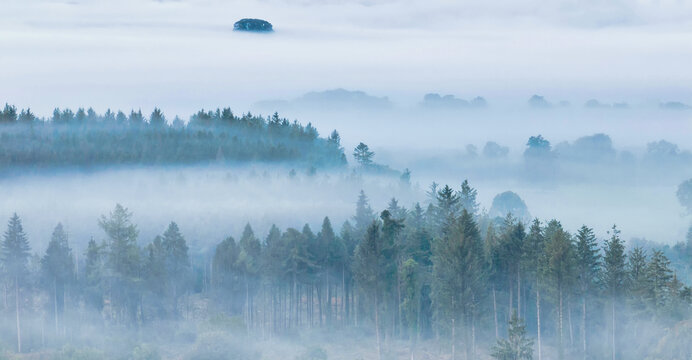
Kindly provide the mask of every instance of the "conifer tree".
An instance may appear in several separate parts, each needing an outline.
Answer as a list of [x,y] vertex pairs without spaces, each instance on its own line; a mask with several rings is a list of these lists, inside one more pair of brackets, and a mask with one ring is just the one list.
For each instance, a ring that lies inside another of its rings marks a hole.
[[626,265],[626,255],[624,251],[624,244],[620,237],[620,230],[613,226],[611,232],[611,238],[605,242],[604,253],[602,280],[605,291],[609,298],[611,307],[611,317],[610,321],[611,329],[611,358],[615,360],[617,356],[617,340],[618,336],[616,324],[617,320],[616,308],[622,294],[623,294],[627,280]]
[[433,250],[433,299],[436,311],[435,315],[438,326],[450,336],[452,347],[452,359],[456,354],[456,336],[457,324],[464,330],[467,357],[473,356],[473,340],[469,335],[469,329],[472,336],[475,317],[478,306],[478,302],[482,300],[483,295],[484,274],[483,249],[476,223],[467,211],[463,210],[460,218],[453,221],[440,239],[436,240]]
[[564,338],[564,299],[573,280],[574,270],[574,250],[572,240],[570,234],[565,231],[557,220],[552,220],[548,223],[545,233],[546,243],[545,250],[546,254],[545,271],[546,280],[548,281],[557,299],[557,325],[558,347],[558,358],[564,359],[564,346],[563,342]]
[[357,236],[361,236],[365,234],[365,230],[371,225],[372,221],[376,218],[374,213],[372,209],[369,204],[369,201],[364,191],[361,189],[356,205],[356,212],[353,218],[356,234]]
[[649,296],[655,314],[659,316],[662,315],[663,309],[671,302],[673,294],[670,293],[670,283],[673,278],[673,273],[670,267],[670,262],[661,250],[655,249],[652,254],[650,262],[649,262],[646,270],[648,280],[650,285]]
[[582,349],[582,355],[585,360],[587,356],[587,299],[592,292],[597,287],[600,276],[600,256],[597,241],[593,230],[583,225],[576,234],[576,271],[579,293],[582,303],[581,331]]
[[188,284],[189,269],[190,265],[188,251],[188,247],[186,241],[175,222],[171,222],[162,237],[162,246],[164,253],[166,276],[167,278],[165,282],[168,286],[173,302],[173,313],[177,315],[178,309],[178,299],[185,291]]
[[28,270],[28,262],[30,254],[30,246],[19,217],[16,213],[10,218],[0,249],[0,260],[2,260],[2,268],[12,287],[14,287],[17,348],[18,353],[22,352],[21,322],[20,318],[21,308],[20,304],[23,302],[21,298],[21,290],[24,286]]
[[68,243],[68,236],[60,222],[54,230],[46,252],[41,261],[42,273],[47,292],[53,299],[53,311],[55,330],[57,335],[59,328],[59,319],[64,311],[64,302],[65,286],[73,280],[74,272],[74,262],[71,250]]
[[240,252],[238,261],[243,272],[245,287],[245,320],[248,331],[254,321],[253,317],[255,313],[254,302],[255,295],[258,291],[259,287],[259,278],[261,270],[261,256],[262,246],[259,240],[255,235],[253,230],[248,222],[245,227],[241,238],[239,242]]
[[491,352],[492,358],[499,360],[533,360],[533,340],[528,337],[524,323],[518,316],[516,312],[513,312],[509,323],[507,339],[498,339],[497,344],[492,347]]
[[[629,253],[627,264],[627,280],[629,309],[634,317],[641,319],[649,312],[648,306],[650,285],[647,271],[648,265],[648,261],[646,253],[641,247],[634,247]],[[637,334],[638,328],[635,326],[635,335]]]
[[380,225],[378,221],[373,221],[367,229],[365,236],[356,249],[354,265],[354,274],[359,285],[372,304],[372,309],[374,314],[377,351],[378,360],[382,360],[382,351],[380,321],[380,307],[383,295],[382,290],[387,277],[386,273],[388,268],[386,262],[384,245],[380,231]]
[[542,359],[541,328],[541,295],[540,297],[545,265],[547,258],[545,252],[545,241],[544,230],[540,222],[536,217],[532,223],[524,243],[523,249],[522,268],[534,289],[536,296],[536,320],[537,348],[538,360]]
[[100,246],[91,238],[88,244],[85,254],[85,265],[83,283],[83,290],[85,301],[90,307],[98,312],[102,311],[103,305],[103,295],[102,280],[103,270],[102,247]]
[[459,192],[460,206],[462,209],[466,209],[470,214],[475,216],[478,212],[479,208],[479,204],[477,202],[477,190],[470,186],[468,181],[466,178],[461,185],[461,191]]
[[118,313],[128,314],[130,323],[136,323],[137,309],[139,304],[140,292],[140,253],[137,244],[138,229],[131,221],[132,213],[118,203],[114,210],[107,216],[103,215],[99,221],[100,226],[107,235],[108,256],[107,263],[109,283],[108,295],[116,310],[114,315],[122,321],[129,320],[119,318]]

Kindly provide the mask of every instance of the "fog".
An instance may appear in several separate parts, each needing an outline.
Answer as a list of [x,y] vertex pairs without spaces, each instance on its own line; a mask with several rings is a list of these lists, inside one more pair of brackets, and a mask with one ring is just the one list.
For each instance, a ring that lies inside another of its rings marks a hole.
[[321,173],[311,176],[301,173],[289,178],[291,167],[260,165],[221,167],[217,166],[177,167],[153,169],[124,167],[120,169],[85,172],[79,171],[66,171],[48,176],[41,174],[2,179],[0,190],[0,196],[3,200],[0,216],[8,219],[15,211],[25,219],[25,228],[36,250],[43,251],[56,224],[60,221],[69,233],[74,246],[82,252],[91,237],[99,241],[104,237],[98,223],[100,215],[107,215],[118,202],[133,212],[133,221],[139,226],[141,243],[147,243],[162,232],[171,221],[177,222],[184,233],[190,234],[187,240],[195,253],[207,253],[226,237],[240,235],[248,222],[262,238],[274,223],[281,228],[300,227],[306,223],[318,230],[324,216],[329,216],[337,228],[354,214],[356,200],[361,189],[367,192],[376,208],[385,208],[391,197],[397,197],[407,206],[421,199],[422,191],[400,186],[399,179],[373,176],[354,176],[347,172]]
[[[367,0],[5,0],[0,8],[0,325],[0,359],[112,360],[208,359],[231,360],[287,359],[291,360],[508,359],[690,359],[692,326],[692,81],[692,3],[674,0],[516,0],[463,1]],[[234,23],[244,17],[271,21],[274,32],[233,31]]]

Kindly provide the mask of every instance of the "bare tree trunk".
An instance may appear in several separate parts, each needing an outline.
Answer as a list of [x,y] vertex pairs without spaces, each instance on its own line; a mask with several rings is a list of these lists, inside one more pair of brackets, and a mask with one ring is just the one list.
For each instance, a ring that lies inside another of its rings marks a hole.
[[540,291],[538,287],[538,284],[536,284],[536,307],[537,313],[536,311],[537,319],[537,346],[538,360],[542,360],[542,355],[541,336],[541,332],[540,309]]
[[401,337],[402,319],[401,295],[400,282],[398,271],[397,272],[397,303],[398,311],[397,332],[399,337]]
[[612,319],[611,317],[612,323],[612,360],[616,360],[616,346],[615,337],[616,331],[615,310],[615,297],[613,297],[612,300],[611,304],[612,310]]
[[15,276],[15,288],[16,316],[17,338],[17,345],[18,353],[21,353],[21,338],[20,315],[20,306],[19,293],[18,278],[19,277]]
[[521,270],[517,269],[517,316],[519,317],[521,313],[521,282],[520,271]]
[[572,313],[571,302],[571,296],[568,295],[567,302],[568,320],[570,339],[570,347],[573,348],[574,346],[573,326],[571,314]]
[[493,300],[494,322],[495,330],[495,336],[497,340],[499,338],[498,319],[497,308],[496,295],[496,291],[494,285],[493,286],[492,290]]
[[381,341],[380,334],[379,313],[379,296],[375,295],[375,326],[376,336],[377,348],[378,360],[382,360],[382,354]]
[[55,332],[57,336],[59,332],[58,313],[57,292],[57,281],[54,277],[54,312]]
[[327,289],[326,293],[327,297],[326,310],[326,322],[330,327],[332,322],[331,316],[332,318],[332,307],[331,309],[332,299],[331,289],[330,278],[328,271],[326,274],[326,283]]
[[452,317],[452,338],[451,349],[452,353],[451,360],[456,360],[456,346],[455,348],[456,343],[456,339],[455,335],[456,330],[455,323],[455,319],[456,318]]
[[558,351],[559,351],[558,356],[559,360],[564,358],[563,331],[563,293],[560,285],[559,293],[559,297],[558,320],[558,330],[559,328],[558,335],[559,337],[558,342],[559,346]]
[[581,333],[582,341],[583,349],[582,347],[583,355],[583,360],[586,360],[587,349],[586,330],[586,297],[585,294],[582,298],[582,320]]
[[341,310],[341,320],[342,326],[346,326],[346,298],[347,298],[345,282],[345,265],[342,264],[342,283],[341,302],[340,306]]
[[250,316],[249,295],[249,285],[247,277],[247,274],[244,274],[246,288],[245,286],[245,315],[246,329],[248,336],[250,332]]
[[476,358],[476,338],[475,317],[475,310],[472,314],[472,318],[471,325],[472,323],[471,340],[471,358],[475,360]]
[[511,276],[508,276],[509,280],[508,279],[509,285],[508,283],[509,295],[509,303],[507,317],[507,322],[509,321],[513,307],[513,285],[511,280]]

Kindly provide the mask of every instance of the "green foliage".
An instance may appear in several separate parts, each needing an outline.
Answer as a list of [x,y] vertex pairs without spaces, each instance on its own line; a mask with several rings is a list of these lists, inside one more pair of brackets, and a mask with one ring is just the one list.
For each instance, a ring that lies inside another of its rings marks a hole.
[[131,112],[129,117],[119,110],[117,115],[109,110],[104,115],[98,115],[91,109],[86,111],[81,108],[75,113],[68,109],[55,109],[51,119],[38,119],[27,109],[18,115],[15,106],[6,105],[0,113],[0,132],[3,139],[0,143],[0,171],[13,171],[34,170],[49,167],[85,167],[126,164],[135,165],[212,163],[210,162],[288,161],[311,167],[340,167],[346,165],[346,159],[338,137],[329,139],[319,138],[317,131],[311,124],[305,126],[275,116],[266,118],[248,113],[237,117],[227,108],[214,111],[201,111],[191,116],[187,126],[178,119],[169,125],[162,111],[156,107],[147,120],[140,110]]
[[580,292],[582,296],[586,296],[586,294],[596,289],[600,276],[600,257],[597,241],[593,230],[584,225],[579,230],[576,235],[575,263],[576,269],[576,276]]
[[15,212],[10,219],[0,247],[0,259],[2,262],[2,269],[7,276],[13,281],[21,281],[27,274],[27,269],[30,252],[30,248],[28,240],[23,228],[21,220]]
[[375,153],[369,149],[368,145],[361,142],[358,146],[354,149],[353,156],[358,163],[362,166],[367,166],[373,163],[372,159]]
[[509,322],[508,333],[508,338],[499,339],[496,344],[491,348],[491,357],[498,360],[533,360],[533,340],[527,336],[526,328],[522,320],[518,318],[516,312],[513,312]]
[[454,218],[444,235],[433,244],[433,300],[435,305],[437,322],[446,330],[450,329],[453,321],[461,325],[468,317],[478,311],[478,304],[483,294],[484,274],[484,269],[482,245],[479,232],[472,216],[464,209],[460,218]]
[[603,286],[610,296],[614,298],[622,294],[625,288],[627,279],[626,266],[626,255],[624,251],[624,243],[619,237],[620,232],[614,225],[611,232],[611,238],[606,242],[604,250],[603,270],[602,277]]

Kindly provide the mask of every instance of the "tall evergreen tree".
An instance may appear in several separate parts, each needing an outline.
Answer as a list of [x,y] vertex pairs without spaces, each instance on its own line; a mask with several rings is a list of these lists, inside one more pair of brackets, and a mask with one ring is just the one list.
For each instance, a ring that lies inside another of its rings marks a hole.
[[356,212],[353,218],[356,234],[358,236],[362,236],[375,218],[375,214],[370,206],[369,201],[364,191],[361,189],[356,205]]
[[17,339],[17,352],[22,353],[21,320],[21,290],[24,286],[28,270],[28,262],[30,254],[30,246],[19,217],[16,213],[10,218],[0,249],[0,258],[2,262],[4,272],[14,290],[15,300],[16,329]]
[[459,192],[460,206],[462,209],[466,209],[470,214],[475,216],[478,212],[479,208],[479,204],[477,202],[477,190],[471,187],[467,179],[465,179],[461,185],[461,191]]
[[377,359],[382,360],[382,347],[380,323],[380,308],[383,295],[382,290],[387,277],[386,250],[382,240],[380,229],[380,225],[378,221],[373,221],[367,229],[365,236],[358,245],[355,252],[354,267],[354,274],[360,287],[369,299],[371,303],[374,316],[375,329],[377,349]]
[[613,226],[611,232],[611,238],[605,242],[604,253],[602,280],[605,291],[609,298],[611,306],[611,319],[610,323],[611,327],[611,358],[614,360],[617,358],[617,342],[618,334],[616,325],[617,321],[616,307],[624,291],[627,282],[626,263],[627,259],[624,249],[624,243],[620,237],[620,230]]
[[542,360],[541,313],[541,288],[543,284],[543,279],[545,264],[547,257],[545,251],[545,238],[544,230],[540,222],[537,218],[533,220],[523,246],[522,268],[534,289],[536,296],[536,319],[537,349],[538,359]]
[[189,274],[190,264],[188,252],[188,247],[186,241],[175,222],[171,222],[162,237],[162,246],[165,256],[166,284],[168,284],[168,290],[170,291],[173,302],[173,313],[177,315],[178,309],[178,300],[181,294],[183,294],[189,284]]
[[[121,321],[128,320],[130,324],[136,323],[137,311],[141,294],[141,281],[140,272],[141,264],[139,247],[137,245],[138,230],[131,221],[132,213],[118,203],[114,210],[107,216],[100,217],[99,224],[106,234],[108,251],[107,265],[109,282],[108,295],[116,311],[112,316]],[[123,318],[118,314],[125,314],[130,315],[128,319]]]
[[245,287],[245,320],[248,331],[254,320],[255,309],[254,298],[259,289],[259,278],[261,270],[261,255],[262,246],[259,240],[255,235],[253,230],[248,222],[245,227],[241,238],[239,242],[240,249],[239,260],[240,266],[243,272]]
[[103,307],[103,290],[102,286],[103,266],[102,247],[97,244],[92,237],[88,243],[88,244],[85,254],[85,265],[83,283],[83,294],[86,304],[92,309],[100,313]]
[[459,219],[455,219],[443,236],[434,243],[433,272],[433,299],[435,306],[437,323],[445,333],[449,334],[452,344],[452,360],[456,354],[456,333],[458,324],[464,332],[467,357],[473,357],[473,332],[479,303],[483,296],[484,273],[483,250],[479,232],[472,216],[464,209]]
[[545,270],[546,278],[557,299],[557,318],[558,354],[559,359],[564,359],[564,299],[569,290],[573,280],[574,270],[574,250],[572,240],[570,234],[565,231],[557,220],[551,220],[548,224],[545,232],[546,240],[546,248],[545,246],[546,257]]
[[60,222],[53,231],[52,236],[41,262],[42,268],[42,273],[47,292],[53,299],[53,311],[55,331],[57,335],[59,329],[59,320],[64,312],[64,304],[65,286],[73,280],[74,274],[74,262],[71,250],[68,243],[68,236]]
[[654,312],[657,316],[661,316],[664,308],[670,303],[674,294],[671,294],[670,284],[673,278],[673,272],[670,268],[670,261],[661,250],[655,249],[652,254],[650,262],[649,262],[646,270],[649,283],[650,284],[649,295]]
[[579,294],[581,296],[582,306],[581,328],[582,354],[583,358],[587,359],[587,313],[587,300],[592,293],[597,287],[600,276],[600,256],[597,241],[593,230],[583,225],[576,234],[576,272]]

